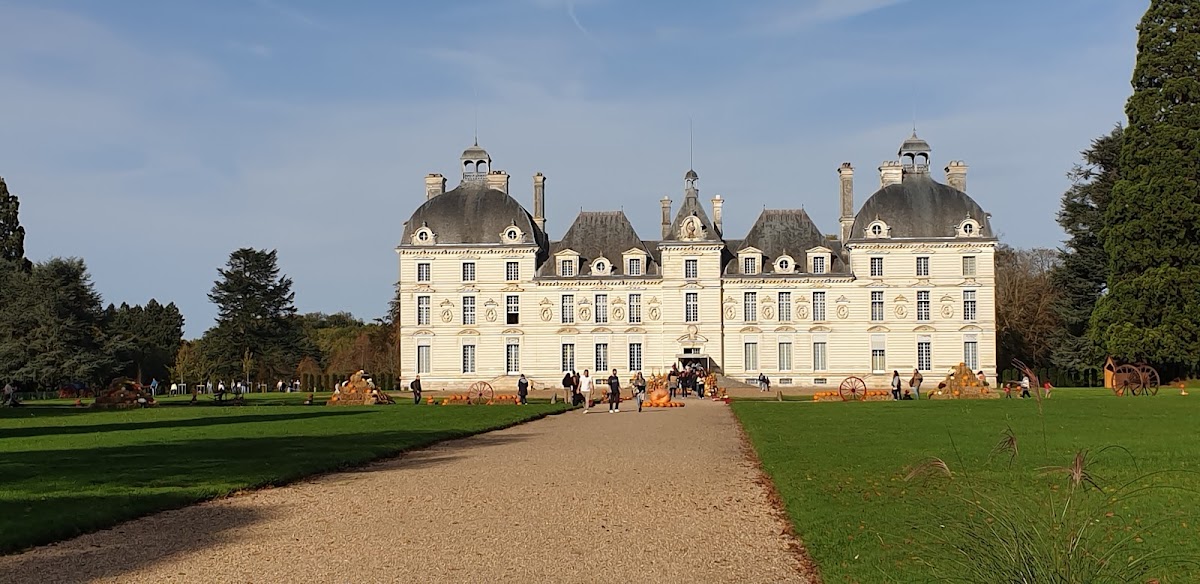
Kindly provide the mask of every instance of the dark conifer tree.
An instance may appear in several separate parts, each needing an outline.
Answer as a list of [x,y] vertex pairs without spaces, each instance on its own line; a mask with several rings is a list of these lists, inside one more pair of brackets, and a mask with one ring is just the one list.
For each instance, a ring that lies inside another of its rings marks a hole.
[[19,208],[19,201],[15,195],[10,194],[4,179],[0,176],[0,260],[5,260],[19,264],[25,262],[24,247],[25,229],[20,225],[18,216]]

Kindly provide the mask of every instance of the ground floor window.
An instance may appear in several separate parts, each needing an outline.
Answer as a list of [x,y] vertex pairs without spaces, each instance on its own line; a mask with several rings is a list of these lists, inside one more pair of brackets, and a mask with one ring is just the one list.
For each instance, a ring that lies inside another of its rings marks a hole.
[[594,365],[596,373],[607,371],[609,367],[608,352],[608,343],[597,343],[595,346]]
[[561,359],[562,371],[567,372],[575,370],[575,345],[572,343],[565,343],[561,345]]
[[430,372],[431,360],[431,347],[428,345],[419,345],[417,348],[417,374],[425,374]]
[[970,369],[974,371],[979,369],[978,354],[978,345],[977,341],[970,340],[964,342],[964,352],[963,363]]
[[462,373],[476,373],[476,345],[462,345]]
[[917,342],[917,368],[922,371],[928,371],[932,369],[931,348],[931,342],[927,340]]
[[641,371],[643,367],[643,358],[642,343],[629,343],[629,370],[631,373]]
[[876,373],[883,372],[886,370],[886,364],[885,349],[872,349],[871,354],[872,371]]
[[827,343],[824,341],[818,341],[813,343],[813,371],[825,371],[827,367],[826,351]]
[[520,373],[520,344],[509,341],[506,346],[506,366],[508,374],[516,374]]
[[793,344],[790,342],[780,342],[778,345],[778,369],[781,371],[791,371],[793,366]]
[[746,342],[744,345],[744,370],[749,372],[758,370],[758,346],[757,342]]

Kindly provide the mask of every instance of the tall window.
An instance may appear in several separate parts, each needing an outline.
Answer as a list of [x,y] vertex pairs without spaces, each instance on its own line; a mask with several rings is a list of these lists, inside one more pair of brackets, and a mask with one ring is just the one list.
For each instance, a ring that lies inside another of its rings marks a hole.
[[812,259],[812,274],[824,274],[826,271],[826,258],[823,256],[814,256]]
[[698,306],[698,293],[690,292],[685,294],[685,322],[694,323],[699,321]]
[[430,372],[431,360],[431,347],[428,345],[419,345],[417,348],[417,374],[425,374]]
[[463,325],[476,325],[476,297],[472,296],[464,296],[462,299],[462,321]]
[[930,321],[930,291],[917,291],[917,321]]
[[792,320],[792,313],[791,292],[779,292],[777,301],[779,320],[782,322],[787,322]]
[[758,346],[757,342],[744,342],[744,370],[749,372],[758,370]]
[[609,367],[608,343],[596,343],[595,345],[594,366],[597,378],[601,372],[608,371]]
[[871,357],[872,371],[875,373],[881,373],[886,371],[886,355],[885,351],[886,343],[886,336],[882,334],[873,334],[870,339],[871,347]]
[[789,341],[778,343],[778,367],[780,371],[791,371],[793,367],[793,343]]
[[628,261],[627,275],[632,276],[638,276],[642,275],[642,258],[630,258]]
[[685,259],[684,270],[684,277],[687,279],[694,279],[698,277],[698,259]]
[[964,341],[964,353],[963,362],[966,367],[972,370],[978,370],[979,366],[978,359],[978,343],[974,340]]
[[570,324],[575,322],[574,302],[574,296],[570,294],[564,294],[561,298],[561,322],[565,324]]
[[607,294],[596,294],[594,298],[595,304],[595,322],[598,324],[603,324],[608,322],[608,311]]
[[744,292],[744,321],[751,322],[757,321],[757,292]]
[[506,280],[511,282],[512,281],[519,281],[519,263],[516,261],[508,261],[506,264]]
[[520,309],[519,302],[519,296],[515,295],[506,295],[506,304],[507,324],[512,325],[519,324],[519,313]]
[[575,371],[575,345],[572,343],[563,343],[561,346],[561,361],[562,369],[564,372]]
[[417,325],[430,325],[430,296],[423,295],[417,297]]
[[642,343],[629,343],[629,370],[631,373],[641,371],[643,366],[643,358]]
[[429,262],[421,262],[417,264],[417,282],[427,283],[431,281],[431,267]]
[[883,277],[883,257],[870,257],[870,277]]
[[642,295],[639,293],[634,293],[628,295],[628,318],[630,324],[638,324],[642,323],[642,306],[641,301]]
[[977,316],[976,291],[974,290],[963,290],[963,315],[965,320],[971,321],[976,320]]
[[826,341],[814,341],[812,346],[813,352],[813,367],[814,371],[825,371],[827,366],[826,353]]
[[750,256],[743,258],[743,274],[758,274],[758,258]]
[[813,292],[812,301],[812,315],[814,321],[822,321],[826,320],[826,293],[822,291],[818,292]]
[[474,262],[464,262],[462,265],[462,282],[474,282],[476,279],[476,266]]
[[518,341],[514,339],[509,339],[506,343],[506,369],[508,374],[520,374],[520,346]]
[[922,371],[928,371],[932,369],[931,346],[931,340],[919,340],[917,344],[917,368]]
[[559,275],[566,277],[574,276],[575,272],[575,260],[570,258],[560,259],[559,266]]
[[871,321],[880,321],[884,320],[884,291],[871,291]]
[[919,277],[929,277],[929,262],[930,258],[927,256],[918,256],[916,259],[916,275]]
[[462,345],[462,373],[476,373],[476,345]]
[[965,256],[962,258],[963,276],[968,277],[976,276],[976,256]]

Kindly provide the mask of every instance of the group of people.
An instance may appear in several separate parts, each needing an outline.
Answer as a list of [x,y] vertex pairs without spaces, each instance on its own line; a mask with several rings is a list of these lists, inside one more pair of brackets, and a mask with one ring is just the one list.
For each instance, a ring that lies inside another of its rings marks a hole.
[[[615,368],[606,379],[601,380],[591,375],[590,370],[585,369],[582,375],[574,371],[563,374],[562,386],[570,393],[572,405],[583,405],[583,413],[587,413],[594,403],[592,398],[593,392],[599,393],[602,399],[608,403],[608,412],[613,413],[620,413],[621,389],[621,381]],[[629,382],[637,405],[637,411],[641,413],[643,404],[646,398],[647,386],[647,381],[641,372],[637,372]]]
[[694,362],[687,365],[681,370],[676,363],[667,375],[667,386],[670,397],[689,397],[693,392],[698,399],[704,397],[706,390],[706,381],[709,373],[705,368]]
[[[898,370],[894,370],[891,382],[891,393],[894,400],[920,400],[920,389],[923,382],[923,376],[918,369],[914,369],[912,375],[908,381],[908,387],[904,389],[902,380]],[[976,374],[980,386],[987,386],[987,379],[985,373],[980,369]],[[943,386],[939,385],[939,389]]]

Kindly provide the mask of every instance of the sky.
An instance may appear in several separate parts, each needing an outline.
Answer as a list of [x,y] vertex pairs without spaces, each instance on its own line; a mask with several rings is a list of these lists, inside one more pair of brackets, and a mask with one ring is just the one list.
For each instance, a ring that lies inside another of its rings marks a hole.
[[1147,0],[1014,0],[1002,3],[949,0],[802,0],[747,2],[600,0],[367,1],[275,0],[0,1],[0,174],[20,199],[28,258],[83,257],[105,303],[175,302],[184,313],[186,337],[199,337],[217,314],[206,296],[233,249],[278,249],[280,270],[294,281],[295,303],[300,312],[350,312],[366,321],[384,314],[397,275],[394,249],[407,218],[424,199],[424,175],[437,171],[457,185],[459,154],[475,139],[511,177],[510,193],[532,210],[532,174],[545,173],[548,234],[560,238],[580,210],[624,210],[644,239],[658,238],[659,198],[671,196],[678,207],[689,165],[697,170],[702,201],[722,195],[726,237],[741,238],[764,208],[805,208],[825,233],[837,233],[838,165],[854,164],[856,207],[879,187],[878,168],[914,129],[931,144],[935,179],[949,160],[967,161],[969,194],[987,210],[1002,241],[1017,247],[1057,247],[1065,236],[1054,220],[1070,169],[1091,141],[1121,123],[1136,51],[1136,26]]

